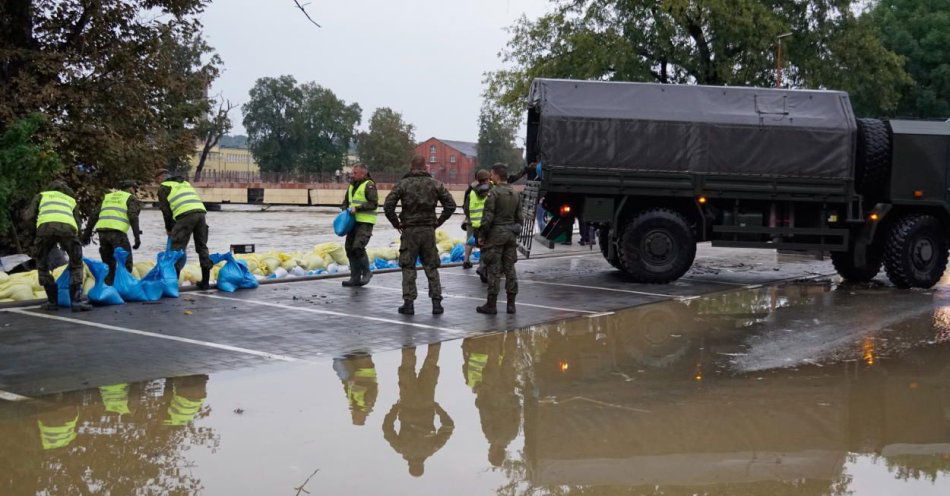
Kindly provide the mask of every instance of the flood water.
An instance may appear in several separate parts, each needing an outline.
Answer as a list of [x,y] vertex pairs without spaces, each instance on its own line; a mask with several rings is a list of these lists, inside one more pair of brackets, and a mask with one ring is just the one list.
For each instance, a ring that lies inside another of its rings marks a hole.
[[173,377],[54,395],[25,403],[0,403],[0,495],[65,494],[267,494],[738,495],[933,495],[950,493],[950,290],[914,291],[808,283],[730,292],[687,301],[676,301],[479,337],[370,355],[357,351],[332,361],[231,371],[208,376]]

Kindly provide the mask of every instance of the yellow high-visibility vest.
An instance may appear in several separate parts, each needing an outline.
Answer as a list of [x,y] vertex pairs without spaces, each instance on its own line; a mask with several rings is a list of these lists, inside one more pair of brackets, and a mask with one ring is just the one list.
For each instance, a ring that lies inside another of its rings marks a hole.
[[37,227],[47,223],[57,222],[72,226],[78,234],[78,226],[76,222],[74,214],[76,206],[76,200],[69,195],[56,191],[45,191],[41,193],[40,205],[37,220]]
[[471,353],[468,359],[468,364],[466,382],[469,387],[473,389],[482,382],[484,370],[488,362],[488,355],[483,353]]
[[77,438],[76,425],[78,421],[78,413],[74,419],[61,425],[53,426],[45,425],[42,420],[38,420],[38,425],[40,433],[42,449],[49,450],[66,447]]
[[473,188],[469,195],[469,219],[473,228],[477,228],[480,227],[484,211],[484,207],[487,200],[487,195],[484,197],[480,197]]
[[130,223],[128,215],[127,203],[132,194],[122,191],[117,191],[105,195],[101,206],[98,220],[94,228],[96,230],[107,229],[119,231],[127,233],[130,227]]
[[[347,194],[348,198],[349,206],[353,208],[359,208],[367,203],[366,192],[366,186],[373,182],[370,180],[366,180],[354,191],[353,184],[349,185]],[[356,222],[370,224],[375,224],[377,221],[377,212],[358,212],[355,214]]]
[[176,220],[184,214],[196,211],[206,212],[206,208],[196,190],[186,181],[179,182],[173,181],[167,181],[162,183],[163,186],[169,186],[171,190],[168,196],[168,200],[173,217]]

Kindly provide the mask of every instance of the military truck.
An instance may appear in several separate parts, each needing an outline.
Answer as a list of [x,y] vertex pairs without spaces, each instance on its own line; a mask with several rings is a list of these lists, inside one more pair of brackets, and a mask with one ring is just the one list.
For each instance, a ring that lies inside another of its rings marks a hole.
[[[713,246],[759,248],[829,253],[837,272],[849,281],[870,281],[884,267],[890,280],[898,287],[931,287],[940,280],[948,261],[950,123],[942,122],[856,118],[846,92],[829,91],[536,79],[530,88],[527,116],[526,161],[537,165],[538,177],[524,189],[525,222],[519,241],[521,251],[529,257],[534,241],[549,244],[574,226],[575,218],[599,228],[599,247],[608,262],[637,282],[666,283],[681,277],[692,266],[698,242],[710,241]],[[534,234],[535,207],[540,204],[552,218]]]

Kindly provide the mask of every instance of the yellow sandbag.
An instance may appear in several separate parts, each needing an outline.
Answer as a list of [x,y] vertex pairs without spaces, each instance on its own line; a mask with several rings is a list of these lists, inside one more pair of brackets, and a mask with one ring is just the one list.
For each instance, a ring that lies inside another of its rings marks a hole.
[[187,264],[182,270],[179,279],[179,283],[182,284],[185,282],[189,282],[195,284],[201,280],[201,272],[200,268],[198,264]]
[[327,254],[333,261],[339,265],[344,266],[348,266],[349,262],[344,249],[341,247]]
[[280,267],[288,271],[291,271],[299,265],[298,260],[294,257],[289,257],[281,262]]
[[274,256],[267,256],[269,257],[262,258],[259,264],[259,266],[265,275],[272,274],[280,265],[280,261],[278,257]]
[[381,258],[387,260],[394,260],[398,259],[399,254],[397,248],[389,247],[379,247],[368,250],[368,253],[371,252],[370,259],[374,260],[377,258]]
[[438,250],[440,253],[451,252],[451,251],[455,244],[450,238],[445,240],[437,243]]
[[303,257],[302,262],[302,267],[309,271],[316,270],[325,270],[327,266],[326,262],[321,256],[314,254],[308,254]]
[[35,299],[33,290],[29,284],[15,284],[10,286],[0,294],[0,299],[11,299],[14,301],[26,301]]
[[135,277],[141,279],[151,271],[155,265],[155,261],[146,260],[145,261],[135,262],[133,265],[133,270],[132,272]]
[[0,271],[0,283],[3,283],[9,280],[11,278],[10,277],[6,272],[2,271]]
[[33,294],[35,299],[46,299],[47,297],[45,290],[41,290],[37,291],[34,290]]
[[442,229],[436,231],[436,243],[440,243],[444,241],[448,241],[450,238],[449,234],[444,230],[440,230]]

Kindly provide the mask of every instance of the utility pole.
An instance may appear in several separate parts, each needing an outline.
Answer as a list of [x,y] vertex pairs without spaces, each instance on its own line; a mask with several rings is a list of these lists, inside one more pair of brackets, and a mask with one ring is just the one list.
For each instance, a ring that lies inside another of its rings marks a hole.
[[782,39],[792,36],[793,33],[788,32],[777,36],[776,40],[777,44],[776,49],[777,52],[776,57],[776,87],[781,88],[783,83],[782,70]]

